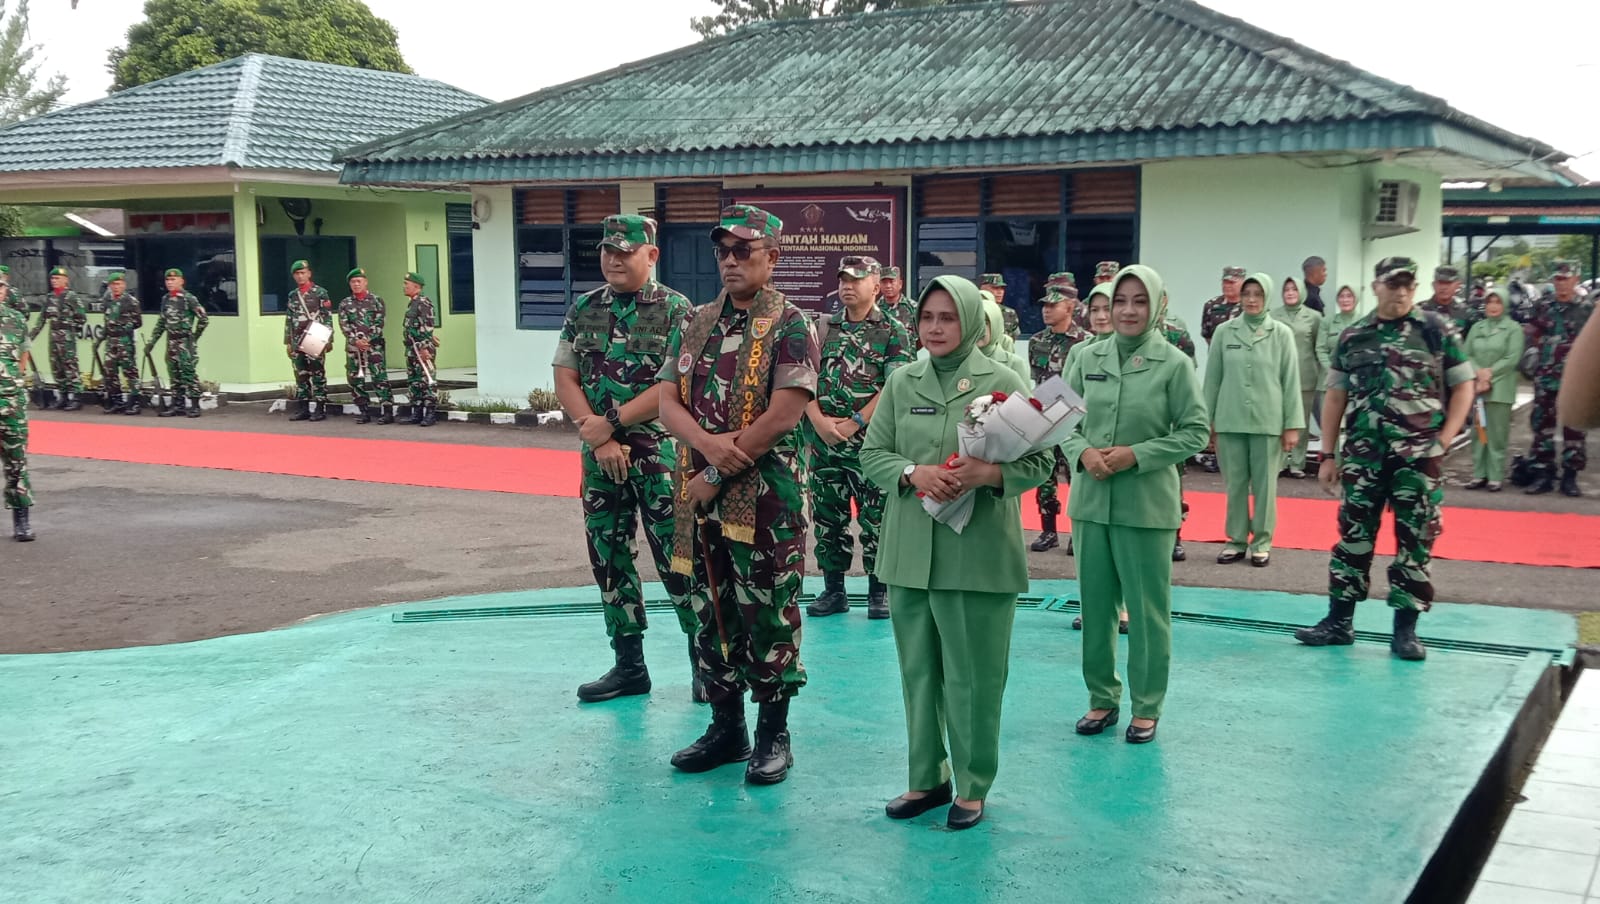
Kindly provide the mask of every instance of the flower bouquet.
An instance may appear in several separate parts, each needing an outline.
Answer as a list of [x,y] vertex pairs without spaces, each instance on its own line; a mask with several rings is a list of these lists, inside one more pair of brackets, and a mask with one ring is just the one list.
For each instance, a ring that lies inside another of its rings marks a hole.
[[[996,464],[1010,463],[1035,450],[1057,445],[1069,435],[1085,413],[1084,400],[1058,377],[1052,377],[1039,385],[1032,396],[998,393],[979,396],[969,404],[964,419],[957,425],[958,451],[945,466],[958,457],[970,457]],[[961,533],[970,520],[974,504],[974,490],[966,490],[954,500],[941,503],[923,495],[922,506],[934,519]]]

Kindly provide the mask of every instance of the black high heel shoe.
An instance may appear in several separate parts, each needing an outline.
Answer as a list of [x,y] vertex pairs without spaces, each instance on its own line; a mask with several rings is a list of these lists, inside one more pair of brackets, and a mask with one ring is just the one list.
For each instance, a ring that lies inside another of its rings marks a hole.
[[1101,733],[1107,728],[1116,724],[1119,719],[1119,708],[1111,708],[1104,717],[1097,718],[1083,717],[1076,723],[1075,732],[1081,735],[1096,735]]
[[886,806],[886,814],[892,819],[900,820],[913,818],[935,808],[953,803],[952,782],[946,781],[943,785],[931,790],[921,798],[909,799],[902,796],[890,801]]

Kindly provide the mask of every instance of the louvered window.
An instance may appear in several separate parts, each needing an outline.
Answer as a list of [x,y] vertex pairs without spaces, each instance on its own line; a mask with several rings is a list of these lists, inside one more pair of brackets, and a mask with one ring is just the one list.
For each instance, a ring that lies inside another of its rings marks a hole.
[[516,192],[518,297],[516,326],[520,329],[559,329],[572,299],[604,284],[597,245],[601,236],[600,222],[620,210],[620,189],[616,186],[529,189]]

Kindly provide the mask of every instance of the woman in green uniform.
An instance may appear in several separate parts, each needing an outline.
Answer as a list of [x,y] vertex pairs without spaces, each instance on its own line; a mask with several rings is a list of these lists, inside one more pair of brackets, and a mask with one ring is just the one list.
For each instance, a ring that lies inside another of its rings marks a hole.
[[[1324,319],[1322,314],[1304,305],[1298,284],[1293,278],[1286,278],[1282,291],[1282,305],[1271,310],[1271,317],[1287,325],[1292,332],[1299,373],[1301,407],[1306,418],[1312,417],[1318,388],[1323,383],[1322,368],[1317,351],[1320,342]],[[1305,467],[1310,430],[1302,429],[1297,432],[1297,442],[1288,451],[1287,465],[1281,476],[1304,480],[1306,474]]]
[[1492,492],[1501,491],[1506,472],[1506,455],[1512,409],[1516,396],[1518,377],[1516,368],[1524,348],[1524,334],[1521,326],[1506,315],[1504,296],[1499,289],[1491,289],[1485,297],[1484,319],[1473,325],[1468,333],[1465,350],[1476,371],[1478,399],[1483,416],[1481,424],[1476,412],[1470,421],[1477,429],[1473,429],[1473,480],[1465,485],[1467,489],[1487,489]]
[[1032,387],[1031,371],[1025,359],[1014,351],[1014,342],[1005,330],[1003,309],[990,293],[982,292],[980,296],[986,317],[987,331],[984,337],[979,338],[978,347],[988,356],[1004,367],[1013,371],[1023,380],[1023,392],[1030,392]]
[[1224,565],[1244,560],[1247,548],[1252,566],[1268,566],[1276,517],[1277,481],[1283,455],[1294,448],[1306,422],[1300,381],[1302,370],[1295,334],[1287,323],[1269,316],[1265,308],[1273,286],[1266,274],[1254,274],[1241,285],[1241,314],[1219,326],[1214,334],[1203,387],[1227,495],[1225,530],[1229,539],[1216,561]]
[[[1048,451],[1035,451],[1012,463],[998,465],[963,457],[949,469],[941,466],[957,449],[956,427],[972,400],[989,393],[1026,391],[1020,376],[975,349],[990,322],[975,285],[961,277],[941,276],[928,285],[918,304],[918,336],[930,357],[900,367],[888,379],[867,432],[860,458],[865,477],[886,491],[886,508],[875,573],[887,586],[902,679],[909,745],[909,791],[886,805],[889,817],[905,820],[951,801],[948,827],[962,830],[978,823],[998,766],[1001,701],[1007,677],[1010,639],[1017,595],[1028,587],[1019,496],[1045,482],[1055,463]],[[967,489],[977,494],[971,520],[961,534],[935,521],[923,509],[920,497],[951,500]]]
[[[1089,341],[1078,344],[1070,351],[1062,370],[1063,379],[1071,372],[1074,359],[1086,346],[1094,342],[1105,341],[1114,333],[1111,314],[1112,282],[1103,282],[1092,287],[1086,303],[1088,307],[1087,324],[1093,335]],[[1128,614],[1125,606],[1119,602],[1118,608],[1119,618],[1118,629],[1121,634],[1128,634]],[[1073,617],[1072,630],[1082,630],[1082,614]],[[1067,555],[1074,555],[1073,541],[1069,532],[1067,543]]]
[[[1355,323],[1359,316],[1356,311],[1357,303],[1356,293],[1349,285],[1340,287],[1336,296],[1336,308],[1328,312],[1318,337],[1317,356],[1321,372],[1325,374],[1328,369],[1339,338],[1343,331]],[[1319,412],[1321,407],[1319,402],[1313,409]],[[1321,384],[1317,388],[1319,395],[1324,388]],[[1328,450],[1324,450],[1327,455],[1332,453]]]
[[1098,734],[1117,721],[1123,690],[1116,673],[1117,606],[1125,601],[1130,617],[1128,674],[1133,712],[1125,737],[1130,744],[1153,741],[1162,709],[1170,667],[1172,550],[1181,520],[1178,463],[1204,449],[1208,436],[1206,411],[1195,370],[1188,358],[1164,338],[1163,281],[1152,268],[1134,264],[1119,271],[1113,284],[1113,336],[1087,345],[1075,358],[1066,382],[1085,399],[1087,414],[1062,446],[1080,474],[1074,481],[1068,509],[1077,546],[1083,617],[1083,673],[1090,696],[1090,711],[1076,724],[1079,734]]

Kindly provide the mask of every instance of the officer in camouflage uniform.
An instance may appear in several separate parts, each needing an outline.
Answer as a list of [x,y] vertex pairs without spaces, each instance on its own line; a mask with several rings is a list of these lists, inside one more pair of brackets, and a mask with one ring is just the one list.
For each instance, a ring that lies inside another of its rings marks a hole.
[[1201,329],[1202,337],[1209,345],[1216,327],[1238,315],[1240,311],[1240,291],[1247,272],[1243,267],[1229,266],[1222,270],[1222,294],[1206,302],[1203,307]]
[[[805,566],[805,498],[796,428],[818,385],[819,348],[805,313],[769,284],[780,253],[782,221],[760,208],[739,204],[725,209],[712,237],[725,291],[714,301],[696,309],[661,371],[661,420],[680,440],[672,569],[693,576],[693,597],[699,620],[699,663],[715,713],[706,734],[673,756],[674,767],[697,773],[748,758],[746,781],[765,785],[783,781],[792,762],[787,721],[789,702],[807,680],[800,660],[801,618],[797,603]],[[760,709],[753,755],[745,726],[742,690],[748,685]]]
[[352,293],[339,303],[337,310],[340,329],[346,341],[346,373],[359,414],[355,424],[366,424],[372,421],[371,403],[375,395],[381,405],[379,424],[394,424],[393,399],[387,375],[384,332],[386,309],[383,299],[369,291],[368,277],[363,268],[354,268],[346,276]]
[[[1441,531],[1440,508],[1443,496],[1442,461],[1450,443],[1464,425],[1473,402],[1476,373],[1448,320],[1413,304],[1416,264],[1410,258],[1390,257],[1376,266],[1378,310],[1356,321],[1339,338],[1328,375],[1322,423],[1328,449],[1339,449],[1339,456],[1322,459],[1318,480],[1332,496],[1342,482],[1343,498],[1339,513],[1340,541],[1334,548],[1330,564],[1329,614],[1314,626],[1296,631],[1296,639],[1313,646],[1354,643],[1352,620],[1356,605],[1367,598],[1376,537],[1385,505],[1394,511],[1397,556],[1389,569],[1389,604],[1394,610],[1393,653],[1404,660],[1423,660],[1427,654],[1415,631],[1419,613],[1430,608],[1434,593],[1429,574],[1432,544]],[[1343,446],[1338,445],[1341,426],[1345,432]]]
[[[1028,360],[1033,384],[1037,386],[1050,378],[1062,375],[1067,356],[1073,347],[1091,338],[1090,334],[1076,323],[1076,312],[1079,297],[1073,273],[1064,271],[1051,274],[1045,284],[1046,295],[1038,301],[1046,327],[1028,339]],[[1058,496],[1058,484],[1070,483],[1071,467],[1059,447],[1054,452],[1055,468],[1051,477],[1037,488],[1036,499],[1041,518],[1041,534],[1029,547],[1033,552],[1042,552],[1059,546],[1058,519],[1061,508]]]
[[913,348],[919,348],[917,325],[917,301],[904,293],[905,287],[901,267],[883,266],[880,271],[879,280],[879,298],[878,307],[892,319],[904,327],[913,344]]
[[434,304],[423,292],[425,282],[416,272],[408,272],[402,289],[409,300],[403,321],[407,376],[411,411],[410,423],[424,427],[436,425],[437,416],[437,393],[435,383],[428,375],[435,372],[435,351],[441,342],[435,334],[437,322]]
[[1438,266],[1434,271],[1433,294],[1429,299],[1418,304],[1422,310],[1438,314],[1451,322],[1457,332],[1457,341],[1462,342],[1474,318],[1468,306],[1456,300],[1456,295],[1462,284],[1462,278],[1458,269],[1451,266]]
[[1004,322],[1004,328],[1007,335],[1014,340],[1020,338],[1019,318],[1015,310],[1004,302],[1006,284],[1003,275],[998,273],[985,273],[980,276],[978,281],[980,290],[990,292],[1001,309]]
[[145,349],[148,353],[165,332],[167,336],[166,359],[170,383],[171,405],[157,413],[161,418],[186,414],[191,418],[201,417],[200,399],[201,389],[197,374],[198,363],[197,344],[209,323],[209,317],[197,298],[185,290],[185,279],[181,270],[172,268],[165,271],[166,292],[163,296],[157,322]]
[[14,540],[22,542],[35,540],[28,515],[33,502],[27,468],[27,403],[24,376],[28,351],[26,307],[20,298],[11,297],[6,268],[0,268],[0,461],[4,474],[4,503],[12,512]]
[[821,360],[816,399],[807,406],[808,419],[803,429],[810,456],[809,484],[816,543],[815,556],[825,578],[825,590],[806,610],[817,617],[848,612],[851,607],[844,587],[845,573],[851,565],[853,544],[850,532],[852,501],[857,509],[863,566],[869,577],[868,618],[889,618],[887,590],[874,573],[885,502],[883,492],[863,476],[859,459],[867,424],[876,409],[878,397],[891,371],[913,359],[913,345],[905,328],[876,304],[881,267],[875,258],[849,255],[841,260],[837,273],[843,310],[818,324]]
[[42,303],[39,320],[29,334],[30,341],[36,338],[48,322],[50,326],[49,351],[51,373],[59,395],[55,408],[63,410],[79,410],[82,406],[77,397],[82,387],[77,351],[78,332],[87,322],[86,306],[81,297],[69,288],[69,274],[65,268],[55,267],[49,271],[49,283],[51,290]]
[[[590,703],[649,692],[652,685],[641,647],[647,624],[643,593],[636,565],[636,520],[642,521],[649,549],[688,642],[691,675],[696,675],[694,638],[699,624],[689,600],[689,578],[670,570],[674,520],[672,476],[678,446],[657,419],[660,395],[656,378],[692,307],[688,299],[651,277],[659,257],[656,220],[636,215],[609,216],[602,224],[601,263],[608,285],[578,297],[566,315],[553,361],[556,391],[583,441],[581,492],[589,559],[600,591],[606,631],[616,664],[599,679],[579,686],[578,699]],[[705,701],[704,686],[695,679],[694,698]]]
[[296,286],[289,294],[285,320],[284,343],[295,372],[296,398],[300,403],[299,410],[288,419],[292,421],[325,421],[327,404],[326,357],[333,349],[332,336],[320,355],[307,355],[300,350],[300,345],[312,322],[320,323],[331,330],[334,324],[334,305],[326,290],[314,284],[312,271],[308,262],[302,259],[292,262],[291,269]]
[[[1535,394],[1530,416],[1533,437],[1530,455],[1533,461],[1533,483],[1524,491],[1532,496],[1553,490],[1556,465],[1555,431],[1557,427],[1556,401],[1567,357],[1577,337],[1593,312],[1594,298],[1580,300],[1576,293],[1581,270],[1575,261],[1554,261],[1553,284],[1555,293],[1540,300],[1525,328],[1526,359],[1530,360]],[[1586,468],[1586,441],[1584,432],[1562,427],[1561,474],[1560,489],[1566,496],[1581,496],[1576,474]]]
[[118,271],[110,274],[106,295],[101,299],[104,315],[104,361],[103,408],[107,414],[117,411],[127,415],[138,415],[141,410],[140,382],[137,334],[144,323],[140,300],[127,291],[124,273]]
[[[1111,282],[1122,267],[1121,263],[1116,261],[1102,261],[1097,263],[1093,280],[1092,286]],[[1089,323],[1089,305],[1081,303],[1077,305],[1075,321],[1079,327],[1093,336]]]

